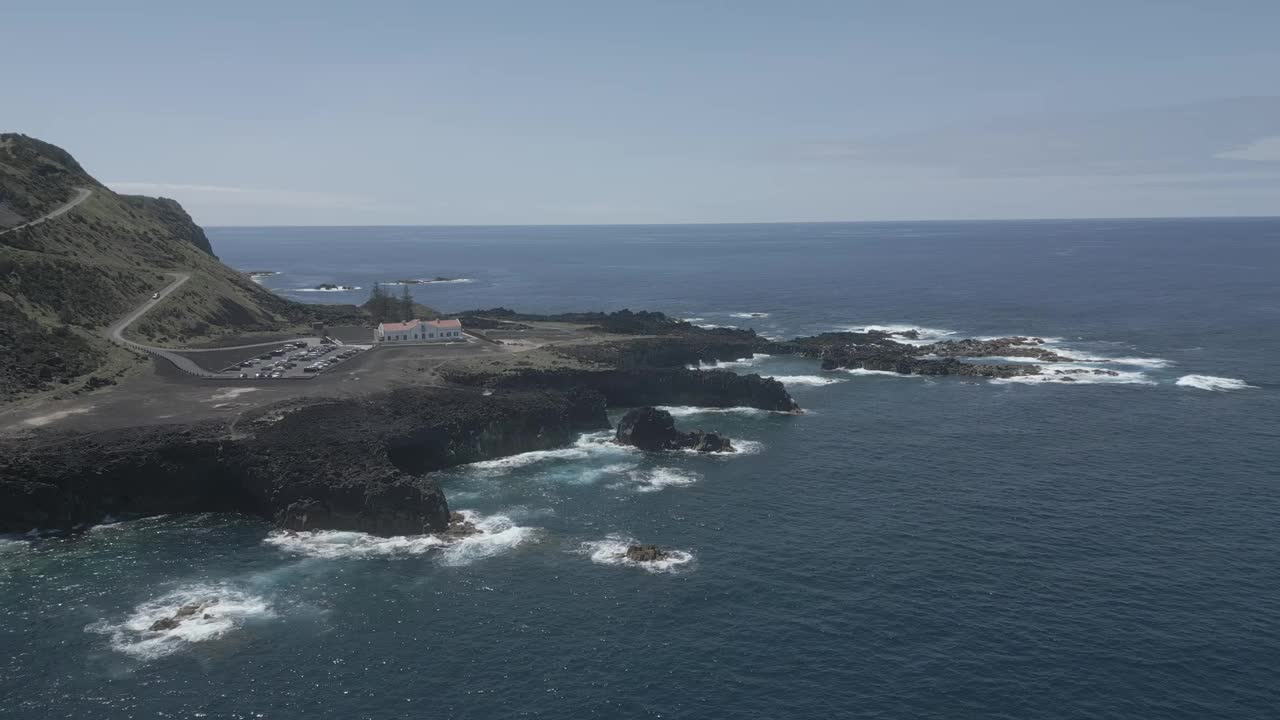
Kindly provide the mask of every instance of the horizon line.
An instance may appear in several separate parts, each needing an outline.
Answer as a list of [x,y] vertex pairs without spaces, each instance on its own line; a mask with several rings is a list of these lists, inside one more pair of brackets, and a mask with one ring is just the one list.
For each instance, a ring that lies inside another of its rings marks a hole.
[[850,220],[709,221],[691,222],[632,222],[598,223],[569,222],[563,223],[394,223],[370,224],[198,224],[203,228],[396,228],[429,227],[455,228],[462,227],[657,227],[704,226],[871,224],[973,223],[1058,222],[1210,220],[1280,220],[1280,215],[1170,215],[1164,216],[1039,217],[1011,218]]

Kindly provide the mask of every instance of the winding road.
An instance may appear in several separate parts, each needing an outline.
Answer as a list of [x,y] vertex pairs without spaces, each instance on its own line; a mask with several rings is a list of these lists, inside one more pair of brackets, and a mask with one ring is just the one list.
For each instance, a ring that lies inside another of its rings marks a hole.
[[[126,329],[157,305],[164,301],[169,295],[190,279],[191,274],[182,272],[167,272],[175,281],[157,293],[158,297],[149,299],[127,315],[110,326],[105,332],[106,336],[115,343],[160,357],[170,362],[183,371],[199,377],[227,377],[227,375],[214,372],[202,368],[185,355],[185,353],[222,352],[230,350],[251,349],[266,347],[279,347],[286,341],[282,340],[213,348],[185,349],[179,352],[164,348],[146,345],[127,339],[124,335]],[[305,340],[311,343],[318,342],[321,338],[294,338],[294,340]]]
[[0,235],[2,235],[24,228],[33,226],[58,217],[64,214],[81,203],[92,195],[92,188],[76,188],[77,195],[71,200],[48,213],[31,221],[4,230],[0,230]]
[[115,343],[165,359],[184,372],[201,377],[214,377],[218,374],[203,369],[187,357],[165,349],[141,344],[125,338],[123,333],[128,327],[161,302],[175,290],[190,279],[190,273],[173,272],[167,274],[175,278],[174,282],[159,291],[156,297],[149,299],[133,311],[109,327],[105,332],[108,338]]

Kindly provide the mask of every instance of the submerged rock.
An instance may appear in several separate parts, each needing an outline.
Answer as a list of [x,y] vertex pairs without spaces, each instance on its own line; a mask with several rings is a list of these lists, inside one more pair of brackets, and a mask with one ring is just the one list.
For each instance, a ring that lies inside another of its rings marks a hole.
[[450,513],[448,527],[440,534],[451,537],[464,537],[481,533],[482,531],[473,523],[467,520],[465,515],[456,511]]
[[700,431],[685,433],[676,429],[673,418],[669,412],[650,407],[632,409],[620,420],[615,437],[616,442],[649,451],[691,449],[701,452],[734,452],[729,439],[715,433],[707,433]]

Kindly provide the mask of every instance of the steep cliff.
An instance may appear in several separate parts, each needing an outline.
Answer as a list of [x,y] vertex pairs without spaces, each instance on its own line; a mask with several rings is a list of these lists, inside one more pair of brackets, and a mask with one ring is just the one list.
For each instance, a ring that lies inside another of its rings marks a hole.
[[[303,324],[322,314],[363,315],[356,307],[343,310],[292,303],[269,292],[218,261],[203,231],[175,200],[118,195],[89,175],[66,151],[31,137],[0,133],[0,402],[23,393],[75,384],[112,358],[112,349],[100,331],[173,280],[165,272],[182,271],[193,276],[158,309],[133,327],[141,339],[157,344],[174,344],[226,334],[278,330]],[[66,210],[46,221],[25,225],[55,211]]]
[[101,521],[102,517],[180,512],[239,511],[261,516],[291,529],[345,529],[388,535],[443,531],[449,520],[448,504],[439,486],[423,474],[463,463],[567,444],[582,431],[608,427],[603,398],[591,392],[510,392],[487,397],[475,392],[413,387],[360,399],[330,400],[270,406],[229,426],[219,423],[141,427],[71,437],[49,432],[0,442],[0,531],[65,528]]

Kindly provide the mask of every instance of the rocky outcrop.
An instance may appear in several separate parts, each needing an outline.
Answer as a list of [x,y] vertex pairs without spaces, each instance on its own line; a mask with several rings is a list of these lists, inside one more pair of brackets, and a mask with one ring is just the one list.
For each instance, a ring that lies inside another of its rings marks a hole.
[[523,369],[499,373],[444,367],[439,370],[448,380],[458,384],[492,389],[531,390],[540,388],[560,390],[578,389],[598,393],[610,407],[634,407],[650,405],[685,405],[707,407],[751,407],[782,412],[798,412],[800,408],[779,381],[754,375],[738,375],[729,371],[697,371],[680,368],[587,369]]
[[665,560],[671,557],[670,553],[653,544],[632,544],[627,549],[624,556],[629,560],[642,563],[655,562]]
[[674,420],[669,412],[651,407],[643,407],[631,410],[620,420],[615,437],[616,442],[648,451],[658,451],[690,449],[700,452],[734,452],[729,439],[714,433],[706,433],[702,431],[680,432],[675,427]]
[[47,432],[0,442],[0,531],[71,528],[100,521],[101,517],[191,512],[241,511],[267,518],[290,530],[340,529],[392,535],[447,531],[452,521],[444,493],[426,473],[467,462],[565,445],[583,431],[608,427],[603,397],[591,392],[511,392],[484,398],[479,392],[430,388],[407,388],[369,397],[272,406],[236,421],[234,428],[220,423],[130,428],[74,437]]
[[918,339],[916,331],[889,332],[871,331],[830,333],[770,344],[763,351],[772,353],[791,354],[818,359],[823,370],[857,369],[931,376],[949,375],[1003,378],[1042,374],[1042,368],[1035,364],[966,362],[960,358],[1006,357],[1028,357],[1050,362],[1060,362],[1068,359],[1038,345],[1044,342],[1037,338],[1013,337],[990,340],[969,340],[947,341],[926,345],[918,345],[898,342],[895,338]]

